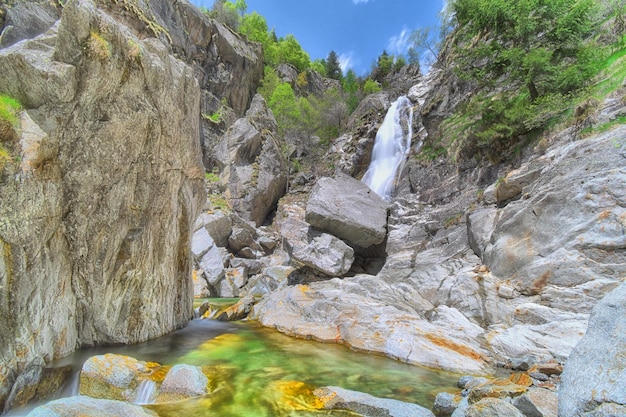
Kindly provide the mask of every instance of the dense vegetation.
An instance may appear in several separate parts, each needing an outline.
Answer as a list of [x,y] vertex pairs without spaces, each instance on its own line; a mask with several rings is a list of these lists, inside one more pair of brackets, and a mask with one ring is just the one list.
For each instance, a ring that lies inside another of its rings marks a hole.
[[588,90],[590,82],[602,70],[611,51],[623,47],[623,23],[624,5],[619,0],[602,10],[595,0],[529,0],[525,1],[485,0],[455,0],[450,3],[455,29],[450,53],[454,56],[458,75],[475,84],[477,93],[448,120],[444,123],[444,135],[456,139],[449,150],[455,156],[463,159],[474,156],[485,156],[494,161],[508,157],[551,125],[572,114],[573,109],[591,94]]
[[[247,13],[247,6],[244,0],[231,1],[216,0],[211,9],[206,11],[210,16],[220,21],[250,40],[260,43],[264,52],[265,74],[259,91],[264,97],[276,117],[281,133],[286,136],[303,138],[315,135],[321,138],[324,145],[331,138],[338,136],[348,117],[364,96],[381,90],[386,75],[406,64],[404,58],[391,56],[384,51],[372,68],[372,73],[366,77],[358,77],[353,70],[349,70],[344,74],[340,65],[340,59],[335,51],[330,51],[326,59],[317,59],[312,61],[293,35],[278,38],[274,30],[270,30],[264,17],[257,12]],[[309,84],[314,77],[310,76],[313,70],[320,75],[338,81],[335,85],[325,89],[324,93],[312,93]],[[282,82],[279,68],[282,64],[288,64],[298,72],[296,83]]]
[[14,99],[6,95],[0,95],[0,172],[1,174],[6,164],[12,161],[11,150],[14,144],[17,140],[17,136],[15,131],[19,125],[18,114],[21,107],[20,103]]
[[[603,2],[596,0],[451,0],[441,15],[439,27],[416,29],[411,35],[407,57],[390,55],[383,51],[366,77],[358,77],[351,69],[344,76],[336,52],[330,51],[326,59],[312,61],[292,34],[279,39],[262,16],[255,12],[246,15],[246,1],[217,0],[209,13],[249,39],[262,44],[265,58],[265,76],[259,91],[265,98],[277,119],[281,133],[287,137],[305,138],[315,135],[321,137],[323,143],[340,134],[346,120],[364,96],[385,89],[386,76],[409,64],[432,63],[442,48],[450,58],[458,77],[471,86],[472,93],[441,126],[437,143],[425,143],[424,151],[430,158],[446,154],[453,159],[486,158],[494,162],[509,158],[551,126],[568,119],[574,123],[582,117],[580,107],[593,105],[592,95],[600,96],[621,86],[620,77],[624,71],[612,64],[624,54],[624,42],[626,6],[622,0]],[[308,85],[312,71],[339,82],[333,87],[322,94],[311,94]],[[281,82],[280,64],[290,64],[298,73],[297,82]],[[608,80],[592,83],[602,73]]]

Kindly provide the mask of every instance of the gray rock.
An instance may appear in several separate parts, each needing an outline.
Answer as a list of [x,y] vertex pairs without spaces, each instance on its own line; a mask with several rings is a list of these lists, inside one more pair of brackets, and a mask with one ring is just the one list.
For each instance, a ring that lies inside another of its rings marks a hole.
[[455,411],[459,404],[461,400],[461,396],[445,392],[442,392],[436,395],[432,410],[436,416],[449,416]]
[[513,399],[512,404],[521,411],[524,416],[529,417],[557,417],[558,411],[558,401],[556,393],[547,389],[537,388],[530,388],[527,392]]
[[228,244],[228,239],[232,231],[232,224],[229,216],[219,210],[212,213],[202,213],[195,224],[201,224],[212,238],[217,246],[224,247]]
[[115,417],[123,416],[128,417],[158,417],[157,413],[137,405],[130,404],[126,402],[103,399],[97,399],[86,396],[73,396],[52,401],[36,408],[27,415],[29,417]]
[[209,380],[200,367],[183,364],[177,364],[170,369],[159,388],[159,392],[157,398],[157,402],[166,401],[172,401],[179,400],[195,396],[204,395],[208,393],[208,386]]
[[227,185],[227,195],[230,200],[233,210],[245,219],[254,222],[258,227],[262,224],[269,213],[274,209],[279,198],[285,193],[288,177],[288,168],[278,140],[274,135],[275,129],[275,122],[261,95],[256,95],[250,108],[245,117],[238,120],[229,128],[222,140],[226,153],[220,158],[227,163],[220,176],[221,182]]
[[207,231],[204,227],[203,227],[194,232],[192,238],[191,249],[196,258],[200,259],[215,245],[214,241]]
[[368,188],[364,183],[344,174],[338,174],[333,178],[321,178],[313,189],[306,208],[305,220],[314,227],[345,240],[350,243],[362,247],[368,247],[383,242],[387,233],[386,229],[388,205],[385,201]]
[[204,275],[209,285],[216,286],[219,281],[223,279],[225,273],[224,264],[221,252],[218,247],[212,246],[201,258],[198,263],[204,273]]
[[524,417],[524,415],[515,407],[508,402],[501,399],[493,398],[484,398],[477,402],[469,405],[465,411],[464,417]]
[[0,27],[0,33],[3,33],[0,37],[0,48],[5,48],[25,39],[30,39],[45,32],[52,27],[55,22],[60,18],[59,11],[49,3],[31,1],[33,2],[17,2],[10,7],[5,8],[6,14],[3,28]]
[[324,402],[324,408],[329,409],[340,409],[349,410],[365,417],[434,417],[433,413],[429,410],[418,405],[399,401],[398,400],[375,397],[365,393],[345,389],[338,387],[323,387],[314,391],[314,394]]
[[[11,281],[11,287],[1,286],[0,297],[6,301],[0,308],[0,356],[7,359],[0,371],[2,389],[34,359],[66,356],[78,346],[117,343],[134,343],[151,339],[183,326],[192,316],[192,268],[191,241],[194,223],[205,196],[199,140],[199,112],[200,90],[192,68],[168,53],[168,47],[154,38],[140,36],[88,0],[78,0],[65,3],[60,23],[44,34],[0,50],[0,90],[18,99],[43,134],[37,150],[31,150],[31,171],[12,166],[13,172],[4,171],[0,189],[0,245],[4,248],[0,257],[1,282]],[[98,42],[91,33],[100,33],[105,51],[98,55],[89,42]]]
[[295,244],[292,250],[292,256],[295,260],[304,264],[329,276],[344,276],[350,269],[354,260],[354,250],[340,239],[329,234],[310,231],[308,244]]
[[565,364],[558,393],[559,397],[558,412],[561,417],[582,415],[587,412],[591,415],[606,416],[615,415],[601,410],[623,409],[626,402],[626,370],[623,359],[626,352],[626,284],[622,284],[598,303],[592,312],[586,334],[576,346]]
[[247,286],[242,289],[241,295],[251,295],[255,297],[260,297],[286,285],[287,285],[289,275],[296,270],[291,266],[273,266],[264,269],[261,273],[254,276],[249,279]]

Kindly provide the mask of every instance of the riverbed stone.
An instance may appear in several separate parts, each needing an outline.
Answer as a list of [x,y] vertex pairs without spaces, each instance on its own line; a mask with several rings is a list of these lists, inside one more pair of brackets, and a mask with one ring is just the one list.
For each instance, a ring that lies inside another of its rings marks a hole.
[[27,415],[29,417],[117,417],[121,416],[128,417],[158,417],[157,413],[151,410],[146,409],[140,406],[121,401],[91,398],[92,397],[81,395],[55,400],[36,408]]
[[89,397],[126,401],[133,401],[136,397],[136,389],[140,380],[148,378],[154,370],[161,366],[152,362],[140,361],[134,358],[122,355],[112,354],[91,356],[83,365],[81,369],[79,391],[81,395],[91,396]]
[[159,388],[156,402],[168,402],[181,400],[196,396],[208,394],[208,386],[209,380],[200,367],[183,364],[177,364],[170,369]]
[[540,388],[531,388],[525,393],[513,399],[512,404],[522,412],[527,417],[557,417],[558,413],[558,401],[557,394],[551,390]]
[[388,203],[371,190],[362,182],[342,173],[337,173],[334,178],[327,177],[319,179],[312,191],[306,207],[305,221],[318,229],[345,240],[350,243],[365,248],[383,242],[387,233],[386,225],[387,221]]
[[624,360],[626,353],[626,284],[623,283],[600,301],[592,312],[586,334],[573,350],[564,367],[559,388],[559,416],[593,415],[600,416],[611,416],[602,410],[609,410],[626,406],[626,368]]
[[380,398],[364,393],[345,389],[340,387],[330,386],[317,389],[313,393],[324,403],[324,409],[343,409],[352,411],[360,415],[370,417],[434,417],[434,414],[429,410],[416,404],[406,403],[394,399]]
[[468,406],[464,413],[464,417],[501,417],[505,416],[510,417],[526,417],[518,409],[509,402],[496,398],[485,398],[477,402]]

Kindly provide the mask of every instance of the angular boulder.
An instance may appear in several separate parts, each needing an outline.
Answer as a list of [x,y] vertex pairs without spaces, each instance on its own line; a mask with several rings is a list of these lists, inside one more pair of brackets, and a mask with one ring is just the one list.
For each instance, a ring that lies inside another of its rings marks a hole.
[[309,240],[307,244],[300,244],[294,247],[292,251],[292,257],[296,260],[320,272],[329,276],[344,276],[350,269],[354,260],[354,250],[340,239],[326,233],[311,231],[309,234]]
[[593,309],[586,334],[575,347],[565,364],[558,393],[559,400],[558,409],[560,417],[585,415],[602,416],[622,415],[626,410],[626,369],[624,359],[626,355],[626,284],[623,283],[601,300]]
[[363,183],[347,175],[339,173],[333,178],[321,178],[314,187],[306,208],[305,219],[311,226],[331,234],[359,247],[366,248],[383,242],[387,233],[387,221],[388,203],[371,190]]
[[226,165],[220,175],[220,181],[226,185],[226,195],[230,200],[233,210],[244,219],[253,222],[258,226],[262,224],[269,213],[274,209],[279,198],[285,193],[288,177],[288,169],[286,161],[282,153],[280,142],[274,134],[276,130],[276,123],[262,96],[257,94],[253,99],[250,109],[246,112],[246,116],[236,121],[228,130],[222,140],[220,147],[223,151],[218,156]]

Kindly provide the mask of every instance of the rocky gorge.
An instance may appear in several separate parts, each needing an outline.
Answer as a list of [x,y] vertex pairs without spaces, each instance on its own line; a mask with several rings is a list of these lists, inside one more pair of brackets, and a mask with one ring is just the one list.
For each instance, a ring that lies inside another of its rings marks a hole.
[[[82,346],[143,342],[184,326],[192,317],[192,295],[241,298],[221,317],[248,318],[292,336],[345,345],[355,350],[382,354],[403,362],[480,377],[508,368],[529,372],[511,381],[515,389],[479,394],[490,382],[465,383],[448,409],[438,402],[437,415],[613,416],[626,415],[623,327],[626,266],[626,127],[621,125],[582,137],[577,126],[562,127],[509,163],[453,163],[443,158],[419,159],[421,144],[436,133],[439,122],[464,92],[441,63],[404,93],[414,106],[413,146],[390,201],[383,200],[358,179],[367,168],[377,128],[396,97],[385,91],[366,98],[349,119],[349,131],[332,142],[326,155],[335,168],[291,176],[284,150],[288,145],[262,96],[254,94],[263,74],[260,45],[247,42],[185,1],[115,2],[72,0],[59,9],[43,3],[20,3],[6,11],[5,24],[14,28],[0,39],[0,91],[18,99],[24,107],[11,146],[17,158],[2,167],[0,211],[0,312],[0,402],[5,410],[20,404],[19,394],[34,380],[41,381],[45,364]],[[365,415],[429,415],[431,411],[410,409],[404,414],[374,414],[392,405],[335,387],[325,387],[316,393],[327,405]],[[589,124],[598,126],[626,114],[624,85],[589,114]],[[109,360],[118,368],[146,372],[152,366],[125,359],[94,357],[85,374]],[[198,382],[189,396],[203,395],[209,385],[201,369],[181,367],[182,379]],[[563,367],[562,379],[556,383],[537,374],[553,375],[546,363]],[[98,398],[98,374],[80,392]],[[111,415],[153,415],[154,411],[138,408]],[[224,115],[217,123],[202,116],[218,110]],[[27,15],[39,24],[19,22]],[[216,196],[228,202],[225,207],[216,203]],[[126,382],[134,387],[139,383],[129,376]],[[130,400],[121,394],[108,400]],[[204,172],[217,172],[209,181]]]

